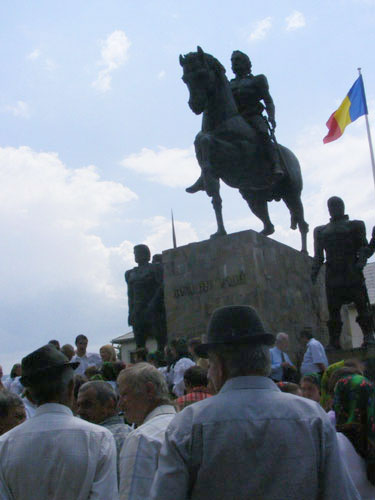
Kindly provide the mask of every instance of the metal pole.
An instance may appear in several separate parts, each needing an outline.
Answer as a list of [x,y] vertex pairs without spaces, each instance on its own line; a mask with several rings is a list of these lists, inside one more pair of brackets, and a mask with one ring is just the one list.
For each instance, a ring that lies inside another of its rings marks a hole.
[[[375,186],[375,165],[374,152],[372,142],[371,134],[368,117],[368,114],[365,114],[366,126],[368,139],[369,145],[371,162],[373,175],[374,183],[374,188]],[[359,75],[361,76],[361,68],[358,68]]]
[[174,221],[173,210],[171,210],[172,229],[172,235],[173,247],[174,249],[177,248],[176,236],[175,229]]

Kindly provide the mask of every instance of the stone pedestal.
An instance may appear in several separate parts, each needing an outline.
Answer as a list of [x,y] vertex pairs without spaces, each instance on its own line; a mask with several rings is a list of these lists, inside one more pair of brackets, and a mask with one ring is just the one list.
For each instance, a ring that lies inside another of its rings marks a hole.
[[296,338],[300,330],[305,326],[313,327],[316,338],[326,345],[328,341],[328,333],[325,325],[328,317],[324,287],[324,273],[321,271],[316,286],[312,285],[310,277],[312,262],[312,258],[292,248],[249,230],[214,239],[187,245],[163,252],[166,309],[169,338],[201,336],[205,334],[209,318],[215,308],[226,305],[237,304],[249,304],[257,309],[268,331],[275,333],[284,331],[290,335],[290,351],[295,354],[300,347]]

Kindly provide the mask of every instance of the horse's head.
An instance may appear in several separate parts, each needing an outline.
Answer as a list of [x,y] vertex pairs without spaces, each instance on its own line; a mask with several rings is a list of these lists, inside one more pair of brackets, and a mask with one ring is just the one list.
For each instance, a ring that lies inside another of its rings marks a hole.
[[183,75],[182,79],[189,89],[189,106],[195,114],[200,114],[206,109],[209,97],[214,93],[217,82],[218,75],[225,73],[225,70],[218,60],[206,53],[198,46],[196,52],[191,52],[184,56],[180,55],[180,64],[183,69]]

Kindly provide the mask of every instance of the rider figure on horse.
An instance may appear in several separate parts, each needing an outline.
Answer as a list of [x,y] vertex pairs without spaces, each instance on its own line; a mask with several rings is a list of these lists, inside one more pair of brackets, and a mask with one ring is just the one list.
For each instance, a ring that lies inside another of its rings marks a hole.
[[[235,78],[230,81],[233,96],[240,114],[250,126],[252,126],[263,140],[266,151],[272,165],[272,173],[276,181],[280,180],[284,173],[279,162],[279,154],[276,146],[270,134],[270,126],[273,133],[276,127],[275,116],[275,108],[272,97],[269,92],[269,86],[266,78],[263,74],[254,76],[251,72],[251,62],[248,56],[240,51],[236,50],[232,54],[231,58],[232,68]],[[268,120],[263,114],[264,109],[268,116]]]
[[[264,147],[271,164],[273,184],[276,184],[285,174],[280,164],[279,155],[273,134],[276,127],[275,116],[275,108],[272,97],[269,92],[268,81],[264,75],[258,75],[254,76],[251,72],[251,62],[248,56],[242,52],[237,50],[232,53],[231,59],[232,67],[235,78],[230,81],[231,90],[240,115],[257,133],[263,141]],[[204,189],[202,177],[199,177],[197,181],[191,186],[186,189],[187,192],[194,193]],[[268,119],[262,114],[265,109]]]

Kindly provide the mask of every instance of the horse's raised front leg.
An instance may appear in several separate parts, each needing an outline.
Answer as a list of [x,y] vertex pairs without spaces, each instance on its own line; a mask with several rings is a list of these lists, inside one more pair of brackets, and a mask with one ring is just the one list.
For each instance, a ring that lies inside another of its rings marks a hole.
[[273,234],[275,230],[269,216],[268,207],[267,201],[265,199],[248,192],[239,191],[248,204],[251,210],[263,223],[264,227],[260,234],[267,236]]

